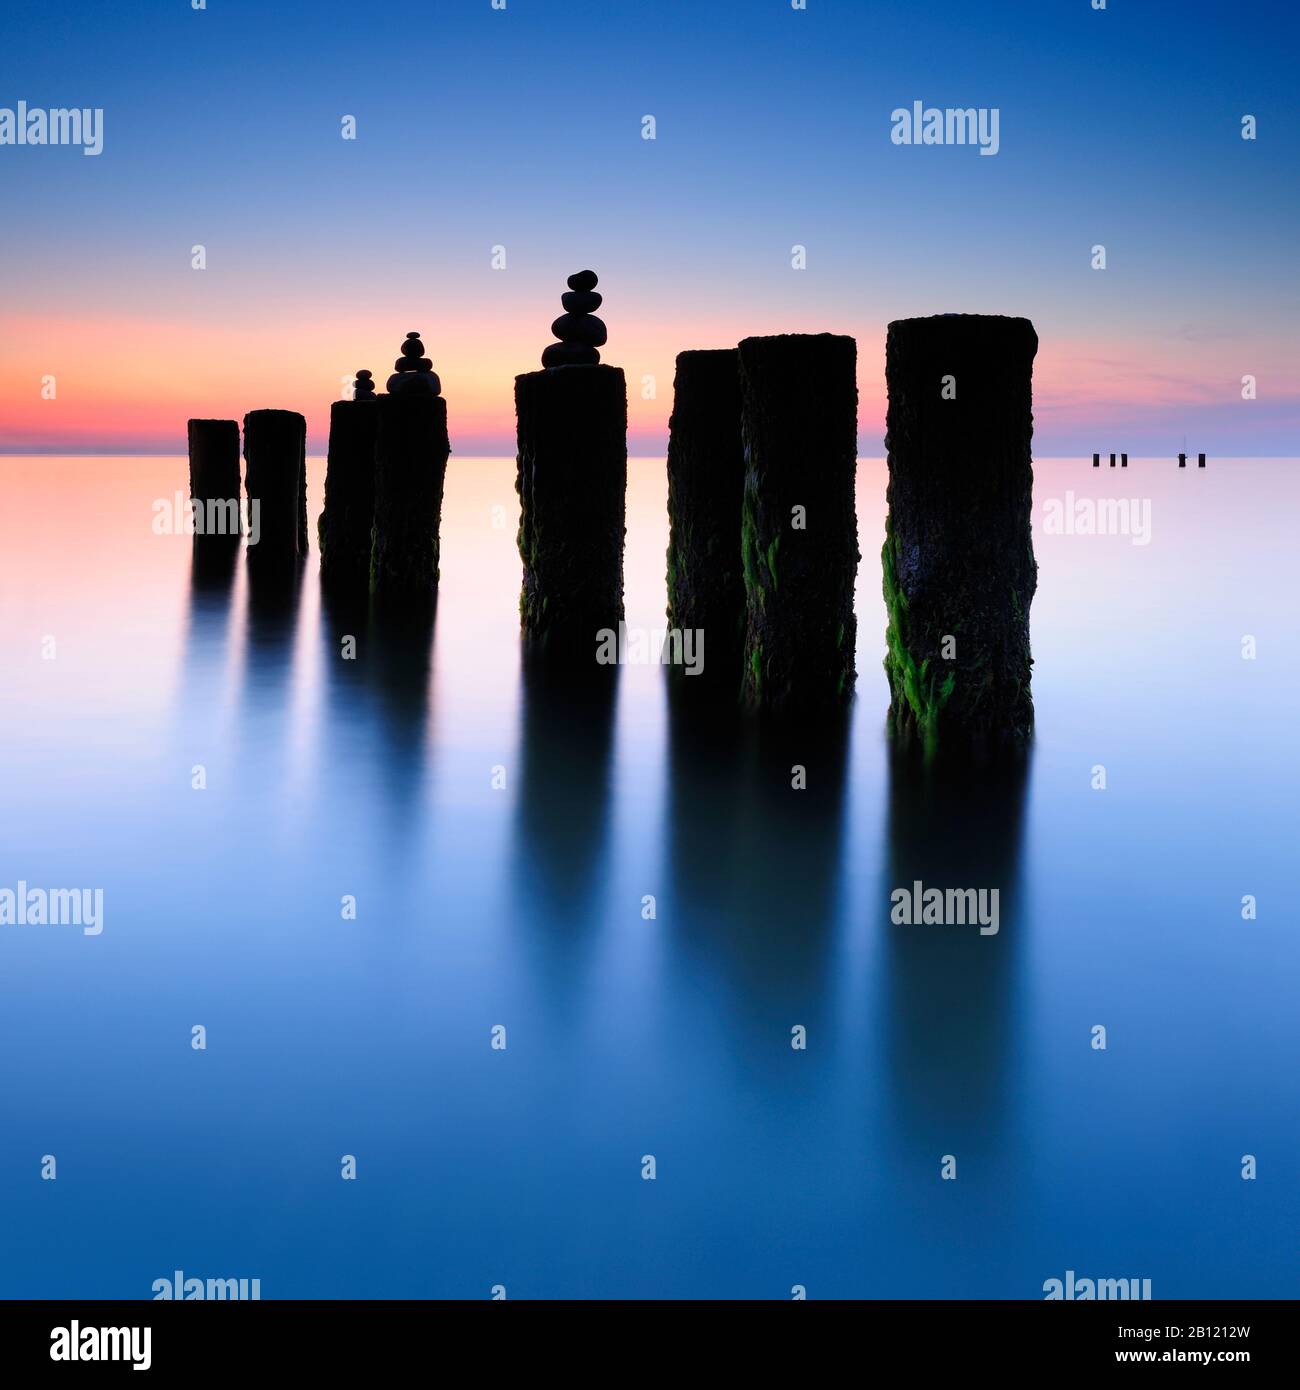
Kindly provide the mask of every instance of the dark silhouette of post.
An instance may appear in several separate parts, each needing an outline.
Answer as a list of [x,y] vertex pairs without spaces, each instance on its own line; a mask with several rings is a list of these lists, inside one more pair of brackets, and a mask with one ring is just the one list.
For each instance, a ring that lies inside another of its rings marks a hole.
[[1198,453],[1198,467],[1202,468],[1206,467],[1206,457],[1205,453]]
[[746,467],[740,520],[742,573],[746,592],[746,624],[742,678],[742,692],[748,704],[775,712],[831,704],[850,698],[855,680],[854,584],[859,557],[855,500],[857,410],[856,343],[851,337],[823,334],[745,338],[738,347]]
[[744,640],[746,600],[741,558],[740,527],[745,468],[741,426],[741,405],[738,350],[688,350],[677,355],[667,460],[670,537],[667,555],[668,620],[672,629],[701,631],[704,635],[704,676],[724,679],[735,692]]
[[190,496],[193,501],[205,504],[209,502],[232,503],[238,508],[241,490],[239,425],[235,420],[209,419],[190,419],[187,424]]
[[1109,456],[1109,466],[1113,469],[1116,465],[1116,456],[1114,452],[1111,452]]
[[1032,365],[1039,341],[1032,324],[1024,318],[977,315],[942,315],[892,322],[887,330],[888,511],[882,561],[888,618],[886,668],[891,689],[890,724],[903,743],[919,743],[930,756],[943,744],[983,751],[1028,740],[1033,722],[1029,612],[1038,574],[1032,546]]
[[370,372],[357,372],[354,398],[332,403],[323,508],[318,521],[322,582],[336,589],[364,592],[369,588],[375,501],[375,448],[379,410]]
[[1186,454],[1181,452],[1178,456],[1178,464],[1179,468],[1185,468],[1186,464]]
[[1128,457],[1127,453],[1121,453],[1121,468],[1127,468],[1128,464]]
[[593,314],[601,302],[595,272],[583,271],[571,276],[561,302],[566,312],[551,325],[558,340],[542,353],[543,370],[519,375],[515,380],[518,445],[516,486],[521,508],[518,544],[524,568],[520,609],[522,634],[539,649],[566,651],[594,662],[602,631],[616,631],[622,619],[627,457],[627,402],[623,369],[600,364],[598,348],[606,341],[605,324]]
[[449,447],[446,400],[441,397],[441,385],[416,331],[408,334],[388,382],[388,395],[379,398],[375,453],[375,489],[373,541],[369,585],[376,598],[416,609],[434,602],[439,575],[440,517]]
[[1100,466],[1100,457],[1099,453],[1093,453],[1093,467],[1096,468]]
[[257,547],[250,547],[250,558],[279,561],[304,556],[305,500],[303,494],[305,461],[305,419],[300,413],[275,409],[249,411],[244,418],[245,487],[251,508],[257,506],[260,537]]

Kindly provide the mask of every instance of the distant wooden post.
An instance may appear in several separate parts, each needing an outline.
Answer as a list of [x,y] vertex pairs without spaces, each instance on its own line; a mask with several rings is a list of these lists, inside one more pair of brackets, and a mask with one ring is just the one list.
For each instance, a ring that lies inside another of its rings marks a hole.
[[746,470],[741,509],[741,554],[746,603],[743,691],[749,705],[777,711],[836,703],[850,698],[855,680],[854,586],[859,555],[855,500],[857,435],[856,342],[850,337],[822,334],[747,338],[738,347]]
[[1033,725],[1029,613],[1037,572],[1032,545],[1031,375],[1038,342],[1032,323],[1022,318],[976,315],[942,315],[892,322],[887,337],[889,509],[882,558],[888,622],[886,667],[891,689],[891,724],[905,742],[918,739],[929,754],[948,742],[980,748],[1027,740]]
[[688,350],[677,355],[667,460],[670,536],[667,559],[668,620],[671,628],[704,633],[704,676],[724,679],[734,692],[743,649],[746,605],[740,538],[745,465],[741,429],[741,403],[738,350]]
[[322,582],[337,588],[364,592],[369,588],[375,501],[375,449],[379,410],[369,372],[357,374],[354,399],[332,403],[323,508],[318,521]]
[[303,494],[305,461],[305,418],[300,413],[275,409],[249,411],[244,418],[245,485],[250,507],[260,513],[254,524],[261,533],[256,547],[250,547],[250,559],[280,560],[305,555],[305,498]]
[[237,421],[218,419],[190,419],[187,424],[190,496],[198,501],[240,499],[239,443],[239,427]]

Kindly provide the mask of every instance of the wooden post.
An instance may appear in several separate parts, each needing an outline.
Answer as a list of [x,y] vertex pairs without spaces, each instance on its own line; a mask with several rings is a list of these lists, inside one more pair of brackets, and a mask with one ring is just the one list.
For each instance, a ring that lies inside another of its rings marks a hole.
[[942,315],[890,323],[887,336],[889,506],[882,559],[888,619],[886,668],[891,688],[891,724],[904,742],[919,739],[928,755],[947,742],[983,747],[1028,740],[1033,722],[1029,614],[1037,573],[1032,544],[1031,376],[1038,340],[1032,324],[1024,318],[976,315]]
[[374,531],[370,567],[370,587],[376,598],[416,607],[434,602],[439,574],[439,527],[449,446],[446,400],[439,395],[412,392],[379,397],[375,453]]
[[852,601],[859,553],[854,489],[856,474],[856,343],[851,337],[825,334],[745,338],[739,345],[742,424],[746,461],[741,520],[741,556],[747,608],[742,692],[750,705],[776,711],[836,703],[850,698],[854,684],[856,624]]
[[256,507],[260,514],[254,524],[261,529],[257,547],[250,547],[250,559],[280,560],[305,555],[305,499],[303,495],[305,461],[305,419],[300,413],[264,408],[247,413],[244,418],[245,483],[250,509]]
[[518,540],[524,571],[520,610],[523,635],[543,648],[563,648],[594,660],[601,631],[617,631],[623,616],[623,568],[627,458],[627,404],[623,369],[603,364],[560,366],[515,377],[518,438],[517,483],[522,512]]
[[744,646],[746,599],[741,557],[740,530],[745,468],[741,428],[739,357],[736,349],[684,351],[677,356],[667,461],[670,537],[667,558],[668,621],[673,629],[704,633],[704,675],[726,681],[734,692]]
[[[203,504],[204,514],[211,515],[208,503],[223,504],[234,513],[235,529],[225,534],[238,535],[238,510],[240,497],[239,426],[235,420],[205,419],[190,419],[187,424],[190,496],[193,502]],[[196,538],[209,532],[196,532]]]
[[379,413],[377,397],[359,395],[352,400],[332,403],[323,509],[318,521],[322,582],[334,587],[365,591],[369,585],[375,503],[375,447]]

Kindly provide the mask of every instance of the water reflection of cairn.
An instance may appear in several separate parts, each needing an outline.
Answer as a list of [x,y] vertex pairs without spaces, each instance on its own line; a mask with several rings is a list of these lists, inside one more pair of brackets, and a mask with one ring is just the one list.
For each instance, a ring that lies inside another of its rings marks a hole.
[[541,360],[544,369],[573,365],[597,365],[600,361],[599,348],[607,342],[607,329],[603,321],[594,315],[602,303],[602,295],[594,291],[599,279],[594,271],[583,270],[568,277],[569,292],[562,294],[561,303],[565,312],[552,322],[551,331],[559,341],[551,344],[543,352]]

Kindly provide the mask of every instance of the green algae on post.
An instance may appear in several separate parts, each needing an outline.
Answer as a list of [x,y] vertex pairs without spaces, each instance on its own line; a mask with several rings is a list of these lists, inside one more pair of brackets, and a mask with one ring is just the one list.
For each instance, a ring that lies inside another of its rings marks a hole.
[[1039,340],[1028,319],[982,315],[942,315],[890,323],[886,344],[888,393],[888,512],[881,567],[887,616],[885,668],[891,691],[889,725],[903,745],[918,744],[929,759],[948,746],[977,752],[1028,741],[1033,725],[1028,611],[1037,583],[1031,531],[1032,475],[1032,365]]
[[682,351],[677,357],[667,462],[670,537],[667,555],[668,622],[671,630],[705,632],[707,641],[704,675],[722,677],[734,689],[739,676],[745,621],[745,585],[741,562],[740,523],[744,477],[738,354],[736,349]]
[[823,334],[747,338],[739,344],[742,431],[745,465],[740,521],[741,567],[746,594],[745,648],[742,692],[749,705],[775,711],[839,704],[851,696],[855,680],[853,595],[859,557],[855,497],[857,427],[856,344],[851,337]]

